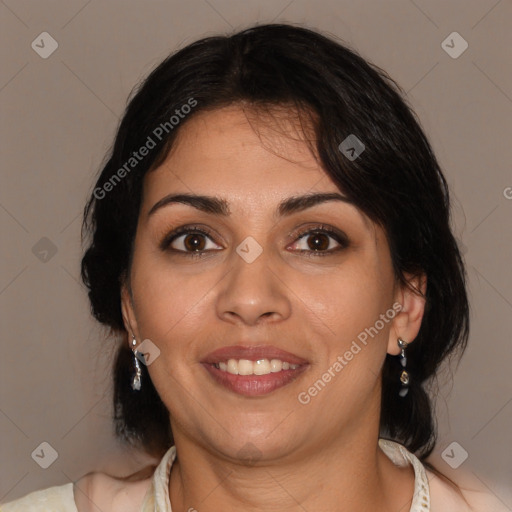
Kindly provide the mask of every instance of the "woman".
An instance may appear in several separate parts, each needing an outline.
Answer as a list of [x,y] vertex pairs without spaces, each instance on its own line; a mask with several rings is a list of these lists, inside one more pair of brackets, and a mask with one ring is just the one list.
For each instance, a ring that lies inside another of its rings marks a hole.
[[84,228],[92,235],[81,265],[94,316],[117,333],[121,342],[113,376],[117,435],[154,456],[159,464],[123,480],[95,472],[72,484],[36,492],[2,507],[2,511],[33,510],[171,511],[223,511],[242,510],[445,511],[486,510],[492,499],[457,487],[425,461],[435,446],[434,419],[426,386],[446,357],[464,352],[468,334],[468,310],[463,262],[449,225],[449,192],[430,145],[395,84],[386,74],[341,44],[308,29],[266,24],[226,37],[204,38],[169,57],[152,72],[132,98],[117,133],[115,144],[86,207]]

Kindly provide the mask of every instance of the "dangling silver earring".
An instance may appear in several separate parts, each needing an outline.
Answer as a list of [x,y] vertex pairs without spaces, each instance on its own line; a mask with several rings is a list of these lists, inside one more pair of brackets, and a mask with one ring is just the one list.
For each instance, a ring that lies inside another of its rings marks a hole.
[[137,357],[137,349],[135,348],[137,344],[136,338],[132,334],[132,339],[131,343],[132,347],[132,351],[134,355],[135,371],[132,381],[131,386],[133,390],[141,390],[141,370],[138,358]]
[[401,350],[400,358],[400,362],[403,368],[400,376],[401,388],[399,391],[399,397],[405,397],[409,390],[410,376],[406,369],[407,359],[405,354],[405,350],[409,344],[400,338],[398,338],[397,343]]

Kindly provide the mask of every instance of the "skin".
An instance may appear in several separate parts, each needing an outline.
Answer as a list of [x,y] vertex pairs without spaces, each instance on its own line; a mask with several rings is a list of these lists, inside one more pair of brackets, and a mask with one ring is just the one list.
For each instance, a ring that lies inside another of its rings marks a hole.
[[[153,382],[168,410],[179,458],[172,467],[169,490],[173,511],[274,511],[408,511],[413,497],[414,473],[411,467],[399,468],[378,448],[381,387],[380,374],[386,353],[398,355],[397,336],[412,342],[419,331],[425,300],[396,282],[385,233],[352,204],[333,200],[281,218],[275,214],[278,203],[286,198],[316,192],[340,192],[315,159],[301,133],[294,115],[257,116],[252,110],[236,105],[198,114],[182,125],[175,146],[161,166],[146,176],[130,274],[122,289],[122,307],[126,330],[140,342],[148,338],[161,352],[148,368]],[[295,381],[262,397],[243,397],[217,384],[199,362],[214,349],[241,344],[271,344],[309,361],[308,369]],[[360,332],[374,324],[396,301],[402,305],[402,310],[306,405],[299,403],[298,394],[308,389],[350,346]],[[170,204],[147,215],[156,203],[171,192],[220,196],[229,204],[230,216],[208,214],[186,204]],[[198,236],[206,253],[197,259],[184,255],[195,235],[182,235],[171,244],[177,251],[159,248],[160,241],[175,228],[188,224],[210,229],[212,238]],[[319,223],[345,233],[350,243],[343,247],[327,233],[318,238],[324,248],[343,248],[324,256],[316,256],[308,243],[315,235],[295,236],[299,227],[318,228]],[[264,249],[260,256],[249,264],[237,254],[236,247],[249,235]],[[249,442],[258,459],[254,462],[243,457]],[[424,290],[426,281],[410,278],[414,287]]]

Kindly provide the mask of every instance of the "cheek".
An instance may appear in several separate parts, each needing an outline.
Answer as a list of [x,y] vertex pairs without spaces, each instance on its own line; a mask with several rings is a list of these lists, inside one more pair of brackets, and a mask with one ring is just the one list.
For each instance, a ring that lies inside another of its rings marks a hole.
[[335,338],[343,340],[352,339],[365,329],[373,325],[392,305],[393,291],[393,277],[390,269],[384,266],[374,259],[353,258],[327,274],[311,276],[290,276],[289,286],[300,300],[297,305],[303,304],[302,309],[309,311],[312,321],[316,317]]
[[308,386],[313,386],[318,379],[329,382],[327,391],[316,402],[319,407],[323,404],[340,403],[349,408],[354,400],[358,400],[374,391],[387,349],[387,342],[394,312],[391,307],[393,296],[393,275],[389,268],[380,264],[377,258],[361,258],[346,261],[344,267],[332,272],[327,276],[318,276],[297,282],[297,295],[301,297],[306,307],[302,307],[304,314],[308,315],[307,328],[314,339],[317,360],[308,382]]
[[152,336],[163,341],[174,329],[182,329],[194,319],[194,313],[204,295],[204,291],[197,286],[193,286],[197,280],[190,280],[186,282],[169,274],[160,274],[156,272],[140,273],[139,279],[135,280],[133,287],[138,324],[142,335],[146,337]]
[[221,272],[209,271],[203,266],[201,271],[194,269],[194,264],[174,266],[164,257],[147,252],[141,251],[134,257],[131,280],[138,328],[142,338],[149,338],[162,349],[176,351],[184,347],[190,347],[189,338],[197,338],[198,330],[211,328],[210,317],[206,317],[207,313],[213,314],[212,295],[222,276]]

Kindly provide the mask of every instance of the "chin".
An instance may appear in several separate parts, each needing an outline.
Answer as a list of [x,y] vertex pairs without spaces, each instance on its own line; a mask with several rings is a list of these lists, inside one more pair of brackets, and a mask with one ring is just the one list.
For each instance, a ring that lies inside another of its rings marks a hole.
[[[243,428],[236,431],[230,430],[231,436],[227,435],[217,443],[212,440],[211,445],[218,451],[222,453],[225,457],[244,464],[250,464],[255,465],[259,462],[270,461],[281,458],[296,450],[297,437],[282,429],[276,428],[276,423],[274,422],[264,428],[260,427],[251,429]],[[293,447],[290,441],[293,440]]]

